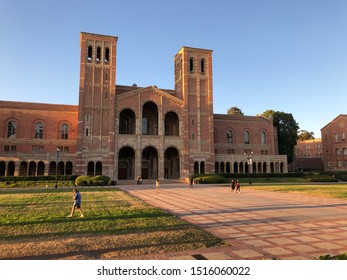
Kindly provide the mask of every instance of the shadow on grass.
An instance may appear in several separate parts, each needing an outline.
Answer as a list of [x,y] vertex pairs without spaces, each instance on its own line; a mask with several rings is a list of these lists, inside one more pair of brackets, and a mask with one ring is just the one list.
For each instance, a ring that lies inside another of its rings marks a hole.
[[[68,259],[76,259],[76,258],[85,260],[92,259],[102,259],[102,255],[114,252],[113,259],[121,258],[132,259],[134,256],[139,255],[154,254],[159,252],[162,253],[174,251],[178,251],[173,249],[178,245],[177,242],[163,242],[156,244],[149,244],[124,246],[108,248],[93,250],[83,250],[83,249],[76,251],[76,250],[68,252],[63,253],[51,254],[45,254],[33,256],[26,256],[10,258],[0,258],[0,260],[45,260]],[[186,241],[180,241],[179,243],[181,246],[185,247],[185,245],[191,249],[202,248],[201,241],[197,240],[196,241],[188,240]],[[204,248],[207,248],[217,246],[227,246],[224,244],[216,240]],[[128,252],[137,251],[141,250],[142,254],[132,254]]]

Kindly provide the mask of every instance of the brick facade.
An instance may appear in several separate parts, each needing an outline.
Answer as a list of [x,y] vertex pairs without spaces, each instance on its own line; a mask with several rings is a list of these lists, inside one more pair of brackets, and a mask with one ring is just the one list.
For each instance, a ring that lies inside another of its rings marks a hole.
[[116,85],[116,59],[117,37],[86,33],[81,33],[81,55],[79,103],[77,106],[1,101],[0,129],[1,133],[0,158],[0,175],[51,174],[56,166],[57,158],[59,174],[85,174],[94,175],[103,174],[115,179],[134,179],[138,176],[145,178],[186,178],[195,173],[242,173],[249,172],[256,173],[287,172],[287,157],[277,153],[277,133],[271,120],[262,117],[219,115],[213,114],[212,50],[182,47],[174,58],[174,73],[175,90],[160,89],[155,86],[141,87]]
[[329,171],[347,171],[347,142],[346,138],[347,130],[347,114],[341,114],[331,121],[331,122],[321,129],[322,140],[323,154],[324,170]]
[[294,149],[295,156],[293,162],[289,168],[293,171],[310,171],[315,170],[320,171],[324,170],[323,160],[323,156],[322,141],[320,138],[315,139],[298,141]]

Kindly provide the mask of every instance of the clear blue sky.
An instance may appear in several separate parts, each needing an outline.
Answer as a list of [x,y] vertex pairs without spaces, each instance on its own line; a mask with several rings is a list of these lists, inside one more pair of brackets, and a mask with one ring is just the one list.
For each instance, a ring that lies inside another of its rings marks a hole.
[[168,89],[174,89],[173,57],[182,46],[213,49],[214,103],[214,112],[225,114],[230,107],[237,106],[247,115],[257,115],[269,109],[293,114],[301,129],[315,132],[315,138],[320,137],[320,129],[340,114],[347,114],[347,0],[201,0],[197,1],[183,0],[171,1],[149,0],[102,1],[78,0],[61,0],[57,1],[41,0],[0,0],[0,100],[71,104],[78,104],[80,48],[79,39],[80,31],[118,36],[117,63],[117,84],[145,86],[154,85]]

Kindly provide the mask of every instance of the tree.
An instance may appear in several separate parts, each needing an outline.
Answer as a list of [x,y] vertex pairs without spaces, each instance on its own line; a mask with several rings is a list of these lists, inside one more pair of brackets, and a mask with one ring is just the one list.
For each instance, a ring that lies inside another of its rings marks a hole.
[[236,115],[243,116],[242,110],[238,107],[234,106],[235,107],[231,107],[228,111],[227,114],[230,115]]
[[242,111],[242,110],[235,106],[233,108],[232,106],[229,110],[228,108],[227,114],[230,115],[244,115]]
[[294,147],[296,143],[298,136],[298,131],[299,127],[292,114],[288,113],[271,110],[266,110],[261,116],[268,117],[273,117],[273,125],[277,127],[277,132],[278,144],[279,154],[283,154],[287,155],[288,162],[290,163],[293,161],[294,153]]
[[310,140],[315,139],[314,134],[314,132],[309,132],[305,130],[300,130],[298,134],[298,140],[302,140],[300,141],[306,140]]

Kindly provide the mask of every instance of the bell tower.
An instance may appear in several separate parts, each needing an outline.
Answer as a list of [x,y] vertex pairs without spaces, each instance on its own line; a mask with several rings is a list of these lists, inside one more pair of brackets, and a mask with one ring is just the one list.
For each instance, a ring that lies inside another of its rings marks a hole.
[[80,36],[80,46],[81,50],[80,65],[78,128],[77,155],[76,156],[76,174],[83,175],[106,175],[113,178],[113,165],[115,157],[115,94],[116,72],[116,47],[118,38],[114,36],[109,36],[86,33],[82,32]]
[[189,170],[189,174],[181,174],[187,176],[199,173],[209,173],[214,172],[214,142],[213,101],[212,68],[212,50],[184,47],[183,46],[174,58],[175,70],[175,89],[177,97],[182,98],[184,102],[184,111],[183,116],[184,130],[183,135],[184,139],[185,153],[183,156],[184,160],[184,166],[183,170]]

